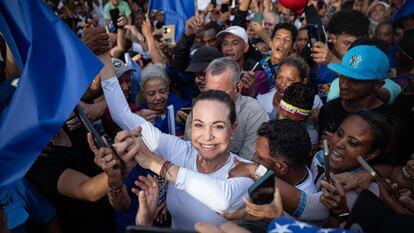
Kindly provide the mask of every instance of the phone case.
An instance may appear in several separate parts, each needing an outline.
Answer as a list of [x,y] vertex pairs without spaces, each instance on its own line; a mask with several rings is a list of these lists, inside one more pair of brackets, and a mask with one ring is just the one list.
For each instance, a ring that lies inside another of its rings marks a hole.
[[256,181],[248,188],[248,192],[249,196],[253,203],[258,204],[266,204],[270,203],[273,199],[273,195],[275,187],[275,175],[273,171],[272,170],[268,170],[265,174]]

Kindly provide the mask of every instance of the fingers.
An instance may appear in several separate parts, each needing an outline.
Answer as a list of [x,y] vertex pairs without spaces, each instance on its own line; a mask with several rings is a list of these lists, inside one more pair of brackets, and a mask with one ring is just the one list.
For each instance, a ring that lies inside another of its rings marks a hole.
[[254,72],[250,72],[251,71],[247,72],[244,72],[243,75],[242,82],[245,86],[250,87],[254,84],[256,80]]
[[147,198],[145,192],[146,191],[141,190],[140,192],[139,190],[137,197],[138,195],[139,207],[140,208],[147,208],[148,204],[147,203]]
[[331,193],[337,191],[337,189],[333,185],[329,183],[324,180],[322,180],[321,183],[322,188],[324,188],[327,192]]
[[120,16],[117,21],[117,25],[120,27],[122,27],[126,25],[127,24],[127,20],[125,16]]
[[80,128],[81,124],[77,116],[73,116],[73,117],[66,121],[66,124],[70,130],[76,130],[74,129]]
[[143,127],[139,126],[132,131],[132,135],[136,137],[141,137],[142,135],[142,128]]
[[133,136],[134,136],[134,131],[125,130],[118,132],[114,139],[115,143],[121,143],[128,139],[129,138]]
[[159,193],[160,187],[157,180],[152,176],[151,175],[147,175],[148,180],[151,187],[153,188],[154,192]]
[[[129,161],[133,160],[138,153],[140,149],[140,148],[139,144],[132,143],[130,144],[125,144],[121,145],[115,144],[113,145],[116,151],[121,157],[124,161]],[[133,140],[132,137],[131,140]]]
[[87,139],[89,146],[93,153],[96,153],[98,150],[94,142],[93,137],[91,133],[87,133]]
[[131,192],[133,192],[137,197],[139,200],[139,196],[140,190],[136,188],[131,188]]
[[152,123],[154,123],[157,116],[157,112],[149,109],[144,109],[139,111],[138,110],[138,115],[140,115],[142,117],[146,120]]
[[257,213],[261,212],[261,209],[262,211],[264,205],[257,205],[251,202],[249,201],[251,200],[245,199],[244,200],[246,207],[245,207],[247,212],[252,215],[257,216]]
[[331,179],[333,182],[339,193],[339,195],[344,196],[345,194],[344,190],[341,184],[340,183],[335,177],[331,171]]
[[102,147],[95,153],[95,162],[100,168],[106,172],[109,171],[110,173],[111,169],[114,169],[119,163],[119,161],[115,155],[114,155],[112,150],[108,148]]
[[320,202],[324,205],[329,209],[333,209],[337,207],[338,206],[338,202],[335,201],[330,199],[329,198],[322,195],[320,199]]
[[150,182],[148,177],[143,176],[139,176],[137,180],[135,181],[135,185],[139,187],[142,190],[149,190],[151,188],[152,184]]
[[118,154],[122,155],[131,150],[133,143],[133,138],[131,137],[125,137],[124,140],[117,142],[114,143],[113,146],[117,153],[120,153]]

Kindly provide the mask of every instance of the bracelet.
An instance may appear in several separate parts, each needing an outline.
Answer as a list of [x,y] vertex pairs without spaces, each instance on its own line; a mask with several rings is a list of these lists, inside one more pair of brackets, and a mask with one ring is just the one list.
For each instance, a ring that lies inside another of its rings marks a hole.
[[329,214],[330,216],[335,218],[342,222],[346,221],[349,218],[347,217],[351,214],[348,212],[346,212],[339,214],[334,213],[331,209],[329,212]]
[[122,192],[122,186],[121,186],[118,188],[111,188],[109,185],[108,193],[111,194],[118,194]]
[[404,165],[401,169],[402,176],[407,179],[412,180],[414,180],[414,177],[410,175],[407,171],[405,166]]
[[167,161],[164,162],[161,168],[160,173],[160,179],[165,179],[165,175],[166,175],[169,169],[172,165],[172,163],[171,162],[167,160]]

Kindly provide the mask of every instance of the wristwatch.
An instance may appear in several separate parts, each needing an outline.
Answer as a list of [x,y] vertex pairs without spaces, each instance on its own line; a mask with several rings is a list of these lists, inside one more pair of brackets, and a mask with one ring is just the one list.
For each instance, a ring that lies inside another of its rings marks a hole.
[[259,165],[256,169],[255,172],[255,174],[257,177],[258,178],[262,177],[267,171],[268,169],[264,166],[260,164]]

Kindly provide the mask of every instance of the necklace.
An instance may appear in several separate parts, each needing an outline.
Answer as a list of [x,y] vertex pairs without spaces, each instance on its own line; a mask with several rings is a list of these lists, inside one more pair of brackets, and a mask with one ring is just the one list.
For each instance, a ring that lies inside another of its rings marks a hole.
[[219,162],[219,164],[214,167],[215,168],[208,172],[205,172],[205,168],[202,166],[202,162],[199,160],[202,158],[199,154],[196,162],[198,172],[203,173],[207,173],[205,174],[212,173],[213,173],[217,171],[223,167],[226,164],[230,161],[231,161],[231,158],[230,153],[227,153],[227,155],[223,160]]
[[304,176],[302,177],[300,181],[295,184],[295,186],[296,186],[304,182],[308,176],[308,169],[304,170],[306,171]]

